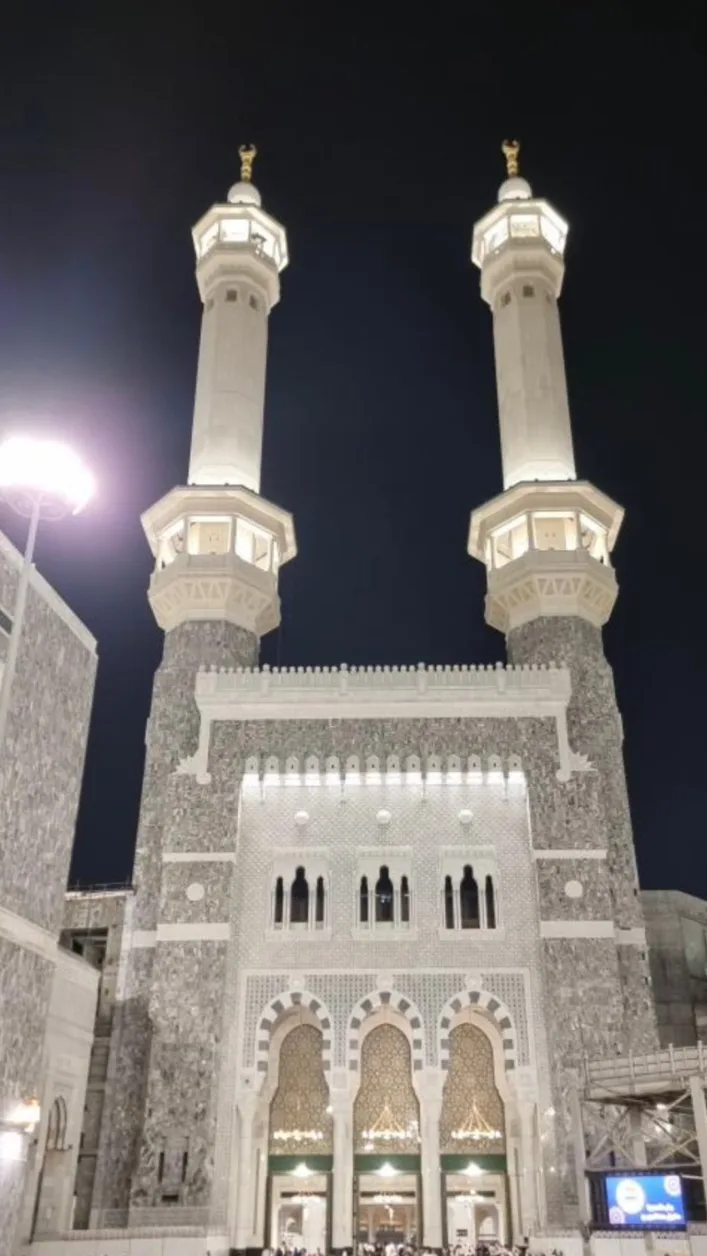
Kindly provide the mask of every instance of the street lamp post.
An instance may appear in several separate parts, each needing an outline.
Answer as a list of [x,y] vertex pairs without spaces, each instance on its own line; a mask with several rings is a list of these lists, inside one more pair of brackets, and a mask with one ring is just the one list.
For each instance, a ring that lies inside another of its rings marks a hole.
[[28,532],[13,612],[12,625],[0,688],[0,757],[2,752],[7,726],[12,688],[19,649],[39,523],[43,519],[59,519],[70,513],[77,514],[83,509],[93,494],[95,486],[92,475],[69,447],[59,442],[21,437],[10,437],[0,443],[0,493],[17,513],[29,518]]

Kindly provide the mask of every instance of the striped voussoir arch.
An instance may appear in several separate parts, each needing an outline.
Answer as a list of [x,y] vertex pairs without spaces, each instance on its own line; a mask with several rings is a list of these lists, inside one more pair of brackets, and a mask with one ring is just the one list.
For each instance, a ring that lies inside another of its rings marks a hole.
[[388,1006],[403,1015],[410,1026],[411,1032],[413,1070],[418,1071],[424,1067],[424,1043],[422,1018],[418,1009],[409,998],[394,990],[375,990],[360,1000],[354,1008],[348,1022],[348,1070],[358,1070],[360,1064],[361,1030],[364,1021],[381,1007]]
[[321,1000],[304,990],[287,990],[270,1001],[261,1014],[256,1033],[255,1062],[257,1072],[266,1073],[268,1069],[268,1057],[272,1033],[282,1016],[293,1008],[300,1007],[313,1013],[319,1023],[322,1033],[322,1059],[325,1073],[328,1078],[332,1061],[332,1019],[328,1010]]
[[510,1012],[500,1000],[488,992],[481,989],[465,989],[448,1000],[441,1012],[438,1026],[439,1044],[439,1062],[443,1070],[449,1070],[450,1029],[453,1018],[460,1012],[468,1008],[483,1009],[496,1022],[501,1038],[505,1071],[511,1071],[516,1068],[517,1056],[516,1036]]

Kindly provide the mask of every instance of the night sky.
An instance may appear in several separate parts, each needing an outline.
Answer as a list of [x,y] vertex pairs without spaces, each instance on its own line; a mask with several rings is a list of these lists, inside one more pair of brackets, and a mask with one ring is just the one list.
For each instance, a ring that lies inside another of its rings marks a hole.
[[[291,257],[280,304],[271,316],[263,492],[295,515],[300,553],[282,573],[283,626],[264,642],[263,660],[281,665],[487,662],[503,657],[504,640],[482,622],[485,572],[465,554],[469,511],[501,489],[490,316],[468,257],[472,223],[493,204],[505,171],[498,145],[507,134],[522,139],[521,173],[569,219],[568,271],[561,305],[578,471],[627,507],[627,519],[614,556],[622,592],[605,637],[625,721],[628,774],[642,884],[707,894],[705,713],[707,709],[705,621],[705,294],[702,112],[705,59],[696,33],[698,6],[669,5],[652,26],[641,5],[441,3],[420,7],[387,4],[85,4],[39,0],[4,19],[0,69],[0,424],[49,427],[75,442],[98,475],[100,495],[83,517],[44,528],[37,564],[99,640],[100,664],[73,876],[83,881],[125,881],[131,874],[150,690],[162,643],[145,598],[151,563],[138,514],[186,476],[200,315],[189,230],[238,177],[238,143],[256,141],[260,150],[254,174],[266,207],[288,227]],[[22,545],[23,527],[0,504],[0,527]]]

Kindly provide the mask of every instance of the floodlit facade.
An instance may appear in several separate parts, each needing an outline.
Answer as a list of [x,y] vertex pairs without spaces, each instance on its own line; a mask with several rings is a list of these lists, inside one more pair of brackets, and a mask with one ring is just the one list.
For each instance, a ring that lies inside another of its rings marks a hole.
[[[293,519],[259,494],[268,319],[288,257],[285,230],[264,211],[251,179],[252,150],[245,150],[242,179],[194,231],[203,315],[189,480],[147,511],[142,522],[156,560],[148,597],[166,640],[153,691],[135,872],[136,896],[122,933],[117,1002],[125,1008],[112,1038],[88,1224],[103,1255],[143,1251],[146,1235],[166,1253],[253,1253],[284,1245],[341,1252],[363,1242],[406,1241],[437,1250],[449,1243],[515,1239],[581,1256],[584,1240],[570,1105],[587,1060],[653,1051],[658,1043],[624,775],[621,722],[601,634],[618,591],[611,555],[623,513],[603,492],[576,476],[558,309],[568,224],[517,175],[517,149],[508,146],[509,174],[494,208],[474,227],[472,255],[493,320],[503,461],[504,492],[472,513],[468,550],[488,568],[487,620],[506,635],[508,666],[271,670],[258,667],[259,639],[279,623],[278,569],[297,554]],[[87,1250],[78,1237],[36,1243],[39,1256]]]
[[[28,1236],[32,1221],[23,1214],[23,1199],[36,1162],[38,1142],[46,1139],[54,1097],[62,1099],[61,1130],[80,1129],[95,998],[95,974],[59,954],[58,939],[81,785],[97,662],[95,639],[38,571],[32,568],[5,733],[0,751],[0,1255],[13,1256],[18,1242]],[[0,532],[0,684],[13,625],[17,585],[23,557]],[[60,1209],[62,1222],[71,1221],[71,1191]],[[50,1099],[46,1088],[57,1082]]]

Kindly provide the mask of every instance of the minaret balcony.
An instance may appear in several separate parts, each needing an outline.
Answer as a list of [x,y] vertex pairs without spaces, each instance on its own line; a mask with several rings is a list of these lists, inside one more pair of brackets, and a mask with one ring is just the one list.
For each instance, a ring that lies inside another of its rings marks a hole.
[[540,616],[578,615],[601,627],[608,619],[619,591],[610,558],[623,517],[623,509],[588,482],[520,483],[472,513],[468,547],[470,554],[484,563],[488,572],[487,621],[504,632]]
[[225,619],[261,636],[279,624],[278,572],[281,565],[297,554],[292,515],[245,488],[221,486],[191,486],[174,489],[143,515],[142,523],[156,561],[148,596],[158,624],[167,631],[188,620]]

